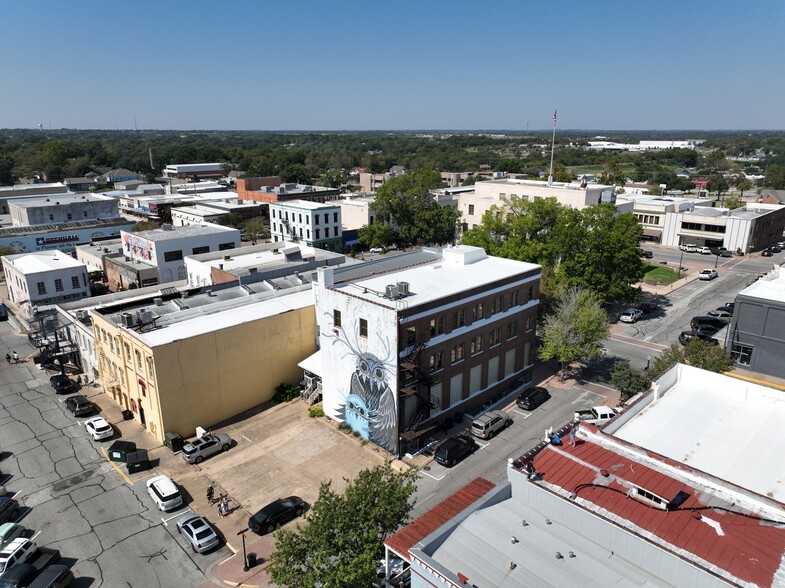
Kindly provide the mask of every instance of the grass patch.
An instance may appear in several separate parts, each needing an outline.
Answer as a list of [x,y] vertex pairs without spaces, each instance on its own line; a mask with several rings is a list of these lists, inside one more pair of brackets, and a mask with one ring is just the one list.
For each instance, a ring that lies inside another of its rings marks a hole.
[[[655,285],[659,284],[668,285],[676,281],[679,277],[677,271],[667,267],[660,267],[651,265],[647,265],[647,272],[644,277],[644,282]],[[683,276],[686,272],[682,272]]]

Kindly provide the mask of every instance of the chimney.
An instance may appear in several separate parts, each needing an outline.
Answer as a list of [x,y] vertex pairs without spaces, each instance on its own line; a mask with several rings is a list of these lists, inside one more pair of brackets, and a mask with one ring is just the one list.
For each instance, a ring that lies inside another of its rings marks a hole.
[[325,288],[334,286],[334,272],[332,267],[321,267],[317,269],[319,278],[318,280]]

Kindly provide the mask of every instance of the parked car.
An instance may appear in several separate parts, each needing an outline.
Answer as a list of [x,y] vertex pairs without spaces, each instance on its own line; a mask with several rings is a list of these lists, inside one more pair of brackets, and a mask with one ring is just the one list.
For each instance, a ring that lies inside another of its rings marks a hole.
[[718,254],[722,257],[726,257],[728,258],[733,256],[731,255],[733,255],[731,251],[723,247],[719,248],[719,252]]
[[110,438],[114,435],[114,430],[110,424],[101,416],[97,416],[91,418],[84,422],[87,431],[95,441],[98,441]]
[[697,250],[697,246],[694,244],[682,244],[678,247],[683,251],[688,252],[694,252]]
[[25,529],[23,526],[12,522],[7,522],[0,525],[0,549],[15,539],[19,537],[24,533]]
[[4,523],[15,520],[19,513],[19,504],[13,497],[3,496],[0,499],[0,523]]
[[457,435],[446,439],[439,444],[435,449],[435,460],[443,466],[451,467],[475,451],[477,446],[474,440],[470,437],[466,435]]
[[43,548],[39,548],[30,554],[23,563],[17,563],[9,570],[0,575],[0,588],[22,588],[35,585],[48,588],[68,585],[62,583],[58,584],[50,582],[46,584],[44,581],[38,582],[39,574],[60,560],[61,554],[57,549]]
[[713,316],[704,315],[693,317],[690,323],[692,330],[696,330],[704,332],[704,333],[713,334],[723,328],[727,325],[727,321]]
[[191,512],[178,519],[176,526],[181,535],[184,537],[194,552],[201,553],[205,553],[219,544],[219,538],[215,531],[206,519],[193,512]]
[[31,584],[38,574],[39,570],[32,565],[27,563],[18,563],[0,575],[0,588],[26,588]]
[[699,276],[698,276],[700,280],[710,280],[714,279],[718,277],[718,273],[716,269],[704,269],[700,271]]
[[697,252],[701,254],[707,255],[712,254],[711,248],[707,246],[697,247]]
[[646,314],[653,312],[659,307],[655,302],[651,301],[643,301],[637,308]]
[[577,411],[574,414],[574,420],[589,424],[591,424],[599,427],[603,425],[619,414],[619,409],[606,406],[596,406],[590,409]]
[[619,322],[634,323],[638,321],[643,315],[643,311],[639,309],[633,308],[629,308],[620,314]]
[[722,307],[708,312],[708,315],[711,316],[723,319],[728,320],[732,317],[732,312]]
[[518,407],[524,410],[533,410],[550,398],[550,394],[548,390],[542,387],[534,387],[521,393],[516,401]]
[[81,395],[75,395],[66,398],[65,405],[71,412],[75,416],[84,416],[94,412],[94,405],[85,397]]
[[256,534],[270,533],[287,522],[302,515],[305,510],[305,503],[299,496],[291,496],[287,498],[275,500],[261,509],[248,519],[248,528]]
[[183,446],[182,453],[183,459],[189,463],[201,463],[205,458],[222,451],[227,451],[231,447],[232,441],[230,437],[226,434],[207,434],[191,442],[187,443]]
[[774,253],[778,253],[782,251],[782,247],[778,245],[772,245],[769,249]]
[[70,585],[74,580],[74,576],[70,569],[66,566],[61,564],[47,566],[28,588],[65,588]]
[[76,383],[67,376],[62,374],[58,374],[50,377],[50,383],[56,394],[69,394],[77,391]]
[[687,331],[682,331],[678,338],[679,342],[683,345],[686,345],[690,339],[697,338],[712,344],[718,344],[718,341],[709,334],[703,332],[699,330],[691,330]]
[[37,548],[35,543],[29,539],[20,537],[7,544],[0,552],[0,573],[4,573],[15,565],[25,562],[29,558],[34,554]]
[[728,310],[732,315],[734,312],[735,306],[735,302],[727,302],[721,307],[720,308]]
[[641,255],[643,258],[650,259],[654,257],[653,252],[649,250],[641,250]]
[[773,253],[771,249],[769,248],[762,250],[761,255],[763,257],[769,257],[773,256]]
[[183,499],[175,483],[168,476],[160,475],[149,479],[146,483],[149,494],[161,511],[168,511],[183,505]]
[[494,410],[485,413],[473,420],[470,429],[471,434],[482,439],[489,439],[512,423],[512,419],[509,418],[507,414],[502,411]]

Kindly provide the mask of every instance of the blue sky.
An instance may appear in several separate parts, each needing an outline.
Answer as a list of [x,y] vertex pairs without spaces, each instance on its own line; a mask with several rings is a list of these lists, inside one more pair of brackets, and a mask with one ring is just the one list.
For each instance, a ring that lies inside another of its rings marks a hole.
[[404,129],[527,129],[549,129],[554,108],[558,108],[560,129],[785,129],[785,2],[704,0],[642,2],[636,1],[442,1],[353,2],[337,0],[291,1],[67,1],[3,0],[0,24],[0,128],[33,127],[126,129],[135,127],[159,129],[337,130]]

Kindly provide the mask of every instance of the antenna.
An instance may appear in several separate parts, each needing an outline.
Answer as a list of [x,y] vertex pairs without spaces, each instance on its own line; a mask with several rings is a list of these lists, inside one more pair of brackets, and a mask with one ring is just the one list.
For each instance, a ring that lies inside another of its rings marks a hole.
[[149,153],[150,165],[152,170],[155,170],[153,160],[152,148],[149,148]]
[[135,131],[138,131],[137,120],[135,116],[134,119]]

